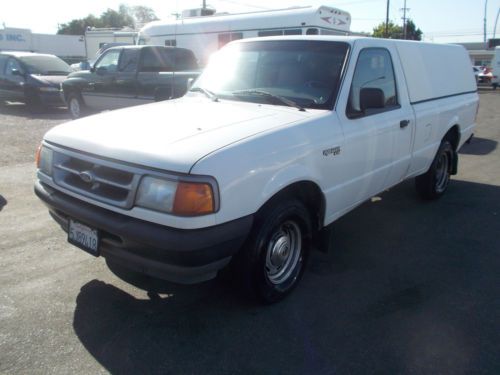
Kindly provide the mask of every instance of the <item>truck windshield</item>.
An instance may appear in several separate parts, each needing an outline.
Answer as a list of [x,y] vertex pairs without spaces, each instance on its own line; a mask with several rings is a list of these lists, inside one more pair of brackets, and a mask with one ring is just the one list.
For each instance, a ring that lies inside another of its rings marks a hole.
[[68,75],[71,71],[71,67],[59,58],[55,56],[24,56],[19,58],[23,62],[27,69],[29,74],[52,75]]
[[[340,77],[348,48],[348,44],[340,42],[301,40],[274,40],[237,43],[226,47],[212,56],[208,65],[193,87],[194,92],[198,87],[213,92],[217,97],[226,99],[244,101],[263,102],[281,105],[288,105],[281,100],[271,100],[273,96],[286,99],[290,102],[304,108],[330,109],[337,94]],[[268,93],[262,96],[262,92]]]

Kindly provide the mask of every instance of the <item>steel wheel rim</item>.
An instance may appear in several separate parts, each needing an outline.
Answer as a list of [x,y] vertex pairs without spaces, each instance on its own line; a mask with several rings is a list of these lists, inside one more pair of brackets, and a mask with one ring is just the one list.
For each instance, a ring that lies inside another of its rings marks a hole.
[[448,183],[449,177],[449,172],[448,174],[449,166],[449,159],[447,153],[442,153],[439,158],[437,163],[436,170],[436,191],[440,193],[445,190]]
[[74,98],[73,97],[70,101],[70,110],[74,118],[75,117],[79,117],[80,115],[80,108],[78,100]]
[[286,221],[274,232],[267,246],[266,261],[265,269],[268,280],[275,285],[280,284],[288,280],[292,275],[296,269],[301,257],[302,243],[302,234],[299,225],[292,221]]

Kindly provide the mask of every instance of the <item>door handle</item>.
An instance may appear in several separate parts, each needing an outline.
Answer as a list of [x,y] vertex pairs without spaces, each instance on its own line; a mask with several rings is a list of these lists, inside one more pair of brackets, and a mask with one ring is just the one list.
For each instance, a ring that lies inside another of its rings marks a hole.
[[410,120],[401,120],[400,123],[400,128],[404,128],[408,126],[410,122]]

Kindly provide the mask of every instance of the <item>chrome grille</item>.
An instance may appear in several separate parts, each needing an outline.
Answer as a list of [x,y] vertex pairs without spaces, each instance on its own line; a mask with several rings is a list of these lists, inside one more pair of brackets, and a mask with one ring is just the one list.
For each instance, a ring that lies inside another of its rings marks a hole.
[[68,154],[56,151],[53,158],[54,168],[53,177],[56,184],[69,190],[96,200],[119,207],[128,209],[133,206],[135,193],[142,174],[132,172],[126,166],[89,156],[72,153]]

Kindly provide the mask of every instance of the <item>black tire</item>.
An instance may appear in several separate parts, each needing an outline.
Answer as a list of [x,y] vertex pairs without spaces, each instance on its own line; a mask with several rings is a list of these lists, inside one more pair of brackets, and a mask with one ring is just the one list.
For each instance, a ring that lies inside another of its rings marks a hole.
[[37,114],[41,112],[42,110],[42,105],[40,99],[37,95],[33,94],[31,94],[26,96],[26,99],[25,104],[27,109],[29,113],[33,114]]
[[256,218],[254,228],[238,256],[236,267],[237,274],[242,278],[245,289],[265,303],[273,303],[282,299],[294,289],[302,276],[311,246],[312,230],[309,212],[300,201],[294,199],[288,201],[284,200],[265,208]]
[[492,86],[493,90],[496,90],[498,86],[498,84],[493,84]]
[[432,200],[440,198],[446,191],[449,185],[453,162],[453,158],[456,157],[451,143],[445,138],[441,143],[434,159],[428,171],[424,174],[416,177],[415,184],[417,192],[423,199]]
[[69,113],[72,118],[73,119],[77,119],[85,116],[88,112],[84,102],[83,101],[79,93],[74,92],[69,94],[68,95],[66,99],[67,107]]

